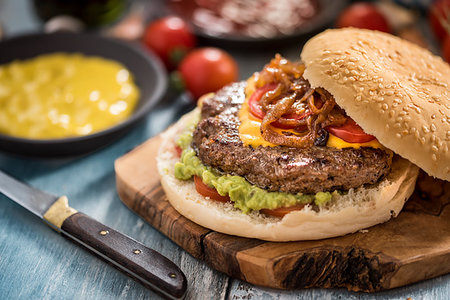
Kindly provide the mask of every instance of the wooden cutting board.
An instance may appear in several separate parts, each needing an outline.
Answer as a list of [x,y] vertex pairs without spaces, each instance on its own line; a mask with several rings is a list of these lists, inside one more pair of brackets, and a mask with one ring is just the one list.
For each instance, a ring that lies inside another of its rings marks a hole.
[[277,243],[237,237],[219,233],[200,226],[181,216],[169,203],[160,184],[155,159],[161,138],[155,137],[115,161],[115,168],[118,193],[123,202],[145,220],[196,258],[204,261],[214,268],[231,276],[257,285],[283,289],[290,289],[316,287],[345,287],[349,290],[370,292],[397,287],[445,274],[450,272],[450,182],[437,181],[421,173],[414,195],[408,202],[402,213],[395,219],[364,231],[336,238],[314,241]]

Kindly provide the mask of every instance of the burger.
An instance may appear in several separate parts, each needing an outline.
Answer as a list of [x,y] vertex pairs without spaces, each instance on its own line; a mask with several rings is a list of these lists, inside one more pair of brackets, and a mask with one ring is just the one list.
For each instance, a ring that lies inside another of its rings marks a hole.
[[414,189],[419,167],[434,177],[450,181],[450,67],[438,57],[415,45],[385,33],[350,28],[328,30],[312,38],[302,49],[300,62],[291,62],[278,55],[261,70],[244,82],[235,83],[225,87],[216,93],[202,96],[196,109],[183,117],[164,133],[157,160],[162,185],[171,204],[180,214],[200,225],[222,233],[271,241],[315,240],[348,234],[386,221],[397,216]]

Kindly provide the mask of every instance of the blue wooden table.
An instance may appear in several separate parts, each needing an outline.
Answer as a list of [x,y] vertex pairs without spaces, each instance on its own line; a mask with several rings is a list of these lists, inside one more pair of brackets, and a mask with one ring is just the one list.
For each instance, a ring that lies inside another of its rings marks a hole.
[[[189,284],[187,299],[194,299],[368,299],[408,299],[450,299],[450,274],[409,286],[379,293],[369,294],[348,292],[343,289],[314,289],[291,291],[280,291],[257,287],[229,277],[212,269],[205,264],[196,260],[125,207],[117,196],[115,187],[114,160],[149,138],[160,132],[192,106],[186,99],[169,97],[157,106],[146,119],[123,138],[99,151],[82,157],[54,160],[37,160],[0,153],[0,168],[40,189],[59,195],[68,195],[71,206],[155,249],[175,262],[186,274]],[[106,299],[125,298],[136,299],[159,298],[155,294],[96,257],[65,239],[55,232],[33,215],[5,197],[0,195],[0,299]],[[7,34],[12,35],[37,29],[39,24],[30,11],[28,0],[0,1],[0,20],[6,27]],[[273,53],[248,54],[233,52],[241,67],[241,77],[245,78],[271,58]],[[282,54],[290,58],[297,58],[300,46],[290,48],[282,49]]]

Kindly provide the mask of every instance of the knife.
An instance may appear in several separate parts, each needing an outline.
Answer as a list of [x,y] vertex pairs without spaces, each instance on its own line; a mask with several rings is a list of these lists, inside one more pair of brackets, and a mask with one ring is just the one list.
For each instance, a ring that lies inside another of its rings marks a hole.
[[149,248],[129,237],[104,225],[84,214],[70,207],[66,196],[59,197],[39,190],[27,185],[0,171],[0,192],[31,212],[40,218],[51,227],[74,242],[83,246],[147,286],[169,299],[183,299],[187,286],[187,281],[183,272],[171,261],[156,251]]

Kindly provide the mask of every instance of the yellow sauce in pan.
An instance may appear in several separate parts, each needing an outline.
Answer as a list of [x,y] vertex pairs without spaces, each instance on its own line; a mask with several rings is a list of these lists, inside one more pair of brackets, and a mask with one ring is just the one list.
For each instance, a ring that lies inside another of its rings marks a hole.
[[139,97],[139,91],[129,71],[121,64],[115,61],[96,57],[91,57],[78,54],[53,53],[22,61],[16,61],[0,66],[0,133],[13,136],[37,139],[50,139],[86,135],[112,126],[126,119],[133,112]]

